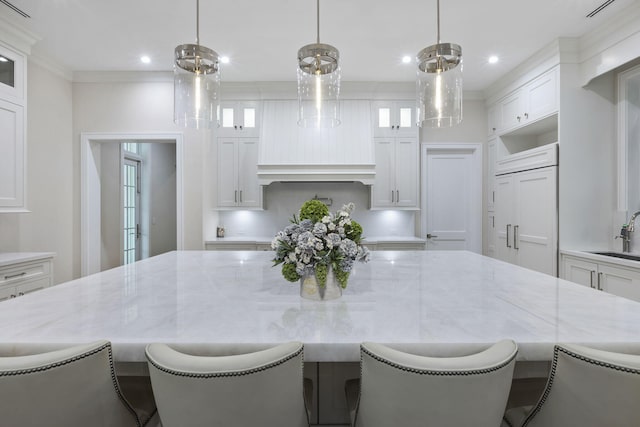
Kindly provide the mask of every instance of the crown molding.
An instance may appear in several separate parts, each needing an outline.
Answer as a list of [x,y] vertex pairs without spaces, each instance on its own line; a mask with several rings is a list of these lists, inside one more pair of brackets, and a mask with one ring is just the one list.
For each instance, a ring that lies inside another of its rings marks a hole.
[[14,48],[19,50],[27,55],[31,54],[31,49],[34,44],[41,39],[39,36],[15,24],[15,18],[10,21],[4,12],[0,16],[0,40],[5,43],[10,45]]
[[35,64],[70,82],[72,81],[73,77],[72,71],[58,63],[45,56],[40,54],[35,48],[33,54],[28,57],[29,64]]

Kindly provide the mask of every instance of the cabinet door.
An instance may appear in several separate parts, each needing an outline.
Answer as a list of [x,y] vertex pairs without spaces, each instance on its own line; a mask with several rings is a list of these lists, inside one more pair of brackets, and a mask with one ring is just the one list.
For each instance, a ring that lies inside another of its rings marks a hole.
[[419,156],[418,143],[416,138],[404,137],[398,137],[395,143],[395,180],[396,184],[395,205],[399,207],[418,207],[418,162]]
[[606,264],[599,264],[598,281],[600,289],[609,293],[637,301],[640,301],[640,273],[638,272]]
[[496,241],[495,216],[495,212],[489,211],[487,212],[486,239],[486,244],[485,255],[494,258],[496,257]]
[[238,205],[245,207],[259,207],[261,204],[261,194],[260,187],[257,176],[258,148],[258,138],[240,138],[237,144],[238,152],[238,166],[237,170],[238,176]]
[[525,117],[527,121],[534,121],[553,113],[558,110],[557,103],[557,68],[544,74],[530,82],[525,88]]
[[371,187],[372,208],[383,208],[393,206],[395,201],[395,159],[394,138],[374,138],[375,163],[376,167],[375,183]]
[[595,263],[571,257],[563,256],[563,279],[589,287],[596,288],[597,280],[596,276],[598,269],[598,265]]
[[234,102],[221,102],[220,109],[220,126],[219,131],[220,135],[229,136],[243,136],[247,137],[252,136],[258,136],[259,130],[259,112],[258,103],[254,101],[248,101]]
[[519,90],[504,99],[500,102],[500,121],[504,130],[516,127],[520,125],[523,119],[524,108],[523,103],[523,97],[521,91]]
[[218,148],[217,152],[218,156],[218,173],[217,198],[219,207],[232,207],[237,205],[238,201],[237,168],[238,161],[237,160],[236,138],[218,138],[217,142]]
[[417,127],[416,122],[415,101],[397,101],[394,105],[395,127],[395,134],[399,136],[416,136]]
[[487,116],[488,120],[487,125],[488,125],[487,130],[487,134],[489,137],[494,136],[499,132],[500,126],[500,109],[498,104],[494,104],[488,108],[488,112]]
[[496,258],[509,262],[513,262],[513,234],[515,222],[513,216],[513,177],[509,175],[496,177],[495,186],[495,230]]
[[517,255],[517,264],[523,267],[542,272],[553,276],[557,276],[557,212],[556,167],[550,167],[537,170],[514,173],[515,217],[513,245]]
[[0,212],[20,211],[25,209],[25,154],[24,121],[24,107],[6,101],[0,100],[0,140]]
[[496,139],[492,139],[488,141],[487,166],[487,171],[486,175],[487,183],[487,208],[491,209],[494,205],[495,197],[495,168],[497,156],[497,148]]

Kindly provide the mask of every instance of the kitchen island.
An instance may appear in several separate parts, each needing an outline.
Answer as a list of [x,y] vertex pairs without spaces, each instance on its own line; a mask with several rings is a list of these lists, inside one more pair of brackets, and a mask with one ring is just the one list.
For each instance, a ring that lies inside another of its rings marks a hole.
[[551,360],[553,345],[558,342],[580,343],[620,351],[640,352],[640,303],[629,300],[469,252],[393,251],[373,252],[369,264],[357,264],[340,299],[323,302],[306,301],[299,296],[299,284],[286,282],[271,261],[274,253],[257,251],[180,251],[169,253],[58,285],[23,297],[0,303],[0,352],[5,355],[58,348],[64,345],[106,339],[112,342],[116,360],[124,362],[144,361],[144,347],[151,342],[173,343],[196,352],[211,345],[248,350],[263,348],[267,345],[292,340],[305,343],[305,361],[338,362],[359,361],[359,343],[363,341],[394,343],[405,349],[420,348],[434,354],[458,354],[477,350],[485,344],[509,337],[519,344],[518,361]]

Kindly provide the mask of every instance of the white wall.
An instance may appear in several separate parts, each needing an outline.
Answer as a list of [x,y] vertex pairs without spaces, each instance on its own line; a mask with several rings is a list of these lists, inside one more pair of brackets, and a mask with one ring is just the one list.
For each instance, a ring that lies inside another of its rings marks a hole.
[[[151,144],[143,144],[143,149],[147,152],[145,156],[146,162],[142,169],[148,169],[148,201],[149,209],[146,220],[148,227],[142,229],[148,233],[148,256],[153,256],[177,249],[176,248],[176,166],[176,145],[171,143],[153,143]],[[145,175],[143,171],[143,180]]]
[[[73,83],[73,128],[75,141],[74,152],[79,153],[79,136],[81,132],[156,133],[160,132],[183,133],[184,139],[184,249],[203,249],[203,243],[203,150],[211,136],[209,131],[178,128],[173,122],[173,81],[160,82],[141,82]],[[79,163],[74,173],[75,188],[74,192],[79,195],[80,189]],[[79,217],[79,204],[75,209]],[[79,238],[77,242],[79,248]]]
[[54,283],[70,280],[78,275],[79,269],[78,233],[79,209],[74,209],[79,192],[75,190],[78,185],[77,177],[75,171],[79,153],[74,149],[72,127],[72,86],[70,82],[29,60],[28,67],[27,130],[27,196],[29,213],[21,214],[0,214],[0,251],[39,251],[56,252],[57,256],[54,261]]
[[116,267],[121,265],[121,217],[120,213],[121,199],[121,181],[120,177],[121,171],[121,159],[120,144],[114,143],[99,143],[100,184],[101,216],[101,271]]

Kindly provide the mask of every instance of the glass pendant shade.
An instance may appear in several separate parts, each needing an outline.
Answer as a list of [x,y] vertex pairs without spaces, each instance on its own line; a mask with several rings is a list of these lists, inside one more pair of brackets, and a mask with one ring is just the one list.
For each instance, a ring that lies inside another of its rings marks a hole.
[[340,123],[339,97],[340,87],[341,71],[338,63],[339,53],[337,49],[329,45],[317,43],[302,47],[298,53],[298,69],[297,74],[299,107],[298,124],[303,127],[337,127]]
[[176,124],[192,128],[211,128],[218,126],[218,115],[220,96],[220,73],[218,65],[218,53],[204,46],[191,44],[184,44],[175,48],[174,77],[174,120]]
[[462,54],[460,46],[453,44],[437,44],[423,49],[418,55],[417,88],[417,115],[418,125],[422,127],[450,127],[458,124],[462,121],[463,113],[462,107],[463,91],[462,64]]

